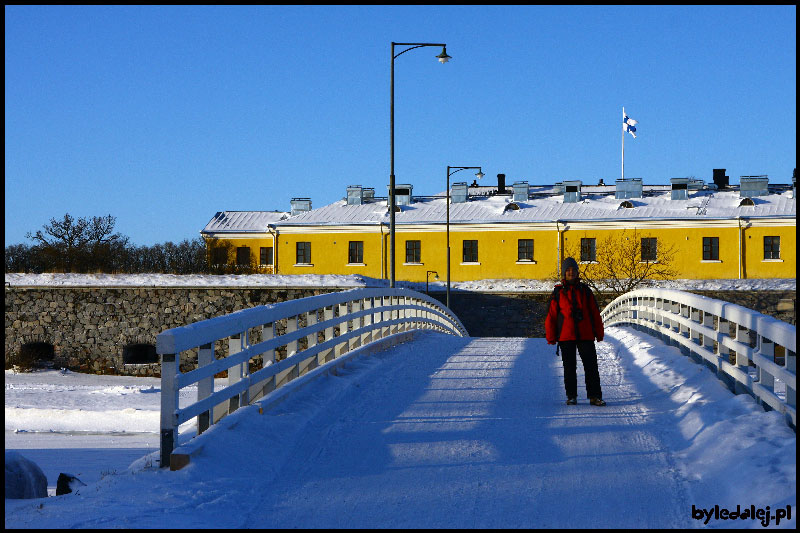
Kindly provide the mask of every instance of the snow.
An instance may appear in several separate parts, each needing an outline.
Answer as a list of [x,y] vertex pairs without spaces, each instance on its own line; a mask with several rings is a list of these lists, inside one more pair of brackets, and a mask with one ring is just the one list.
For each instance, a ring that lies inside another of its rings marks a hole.
[[157,468],[159,379],[87,375],[55,371],[18,374],[6,370],[6,448],[36,461],[46,473],[51,494],[59,472],[71,472],[88,485],[72,494],[35,500],[6,500],[5,528],[122,527],[186,528],[271,527],[549,527],[762,527],[760,520],[697,519],[691,509],[770,507],[772,514],[791,505],[792,520],[782,520],[779,527],[796,527],[796,436],[777,412],[765,412],[748,395],[732,395],[709,370],[646,334],[612,326],[597,347],[606,408],[590,407],[581,393],[578,406],[565,406],[560,361],[543,339],[458,338],[430,332],[407,344],[349,363],[343,370],[293,392],[290,399],[259,415],[256,406],[239,409],[236,430],[216,432],[188,467],[176,472]]
[[[241,275],[183,275],[161,274],[36,274],[6,273],[5,283],[10,286],[40,286],[145,287],[261,287],[270,288],[293,287],[328,287],[343,288],[388,287],[389,281],[357,275],[273,275],[263,274]],[[671,280],[651,282],[651,286],[667,289],[712,291],[717,290],[796,290],[796,278],[788,279],[745,279]],[[553,280],[507,279],[489,279],[451,283],[451,290],[490,292],[550,292],[553,286]],[[396,286],[400,288],[409,288],[424,292],[426,283],[397,281]],[[440,292],[446,290],[446,279],[428,283],[429,291]]]

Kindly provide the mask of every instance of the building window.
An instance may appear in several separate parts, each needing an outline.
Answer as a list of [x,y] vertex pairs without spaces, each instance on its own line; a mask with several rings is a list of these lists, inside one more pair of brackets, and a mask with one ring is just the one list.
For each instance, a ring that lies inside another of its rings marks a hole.
[[463,263],[478,262],[478,240],[463,240]]
[[703,260],[719,260],[719,237],[703,237]]
[[219,247],[221,248],[212,248],[211,252],[212,258],[212,265],[219,266],[227,264],[228,260],[228,249]]
[[596,238],[581,238],[581,262],[596,262]]
[[780,259],[780,236],[764,236],[764,259]]
[[311,242],[296,242],[296,264],[311,264]]
[[260,266],[271,266],[273,263],[273,247],[260,247]]
[[657,238],[641,238],[641,262],[653,262],[657,260]]
[[350,241],[349,244],[348,259],[348,263],[353,264],[363,264],[363,241]]
[[417,240],[406,240],[406,263],[421,263],[421,241]]
[[533,239],[518,239],[518,261],[533,261],[533,243],[534,243]]
[[236,262],[237,266],[250,266],[250,247],[237,247],[236,258]]

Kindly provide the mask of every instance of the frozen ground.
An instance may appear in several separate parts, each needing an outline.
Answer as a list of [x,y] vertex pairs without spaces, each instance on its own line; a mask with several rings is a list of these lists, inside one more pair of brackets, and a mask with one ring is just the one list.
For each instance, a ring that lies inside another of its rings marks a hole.
[[764,412],[748,395],[733,396],[710,372],[654,338],[622,328],[608,328],[606,341],[597,345],[606,407],[564,405],[560,362],[543,339],[461,339],[427,332],[417,341],[350,363],[340,375],[324,377],[261,416],[252,408],[240,409],[237,430],[218,433],[186,469],[172,473],[153,466],[158,437],[159,381],[154,379],[80,375],[53,371],[22,375],[6,372],[6,447],[20,452],[43,466],[52,487],[59,471],[73,473],[89,485],[74,494],[38,500],[6,500],[5,526],[30,528],[105,527],[185,528],[194,527],[482,527],[729,527],[762,528],[760,519],[693,518],[692,508],[758,509],[775,511],[791,506],[792,520],[783,519],[779,527],[796,528],[796,436],[776,412]]

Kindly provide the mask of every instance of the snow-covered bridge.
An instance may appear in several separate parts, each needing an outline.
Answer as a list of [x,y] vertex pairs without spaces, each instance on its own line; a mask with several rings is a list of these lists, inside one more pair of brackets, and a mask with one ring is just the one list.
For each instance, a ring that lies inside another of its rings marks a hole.
[[[668,295],[660,294],[661,305],[642,297],[606,313],[627,314],[626,320],[654,320],[659,310],[675,314],[675,324],[661,320],[660,328],[688,341],[683,349],[715,355],[737,347],[756,367],[721,362],[714,371],[682,354],[680,348],[628,326],[610,326],[597,352],[606,407],[588,406],[579,369],[579,405],[565,406],[560,359],[543,339],[460,337],[456,321],[449,322],[452,331],[392,332],[366,343],[365,321],[379,327],[384,319],[399,326],[406,318],[440,328],[447,311],[404,300],[363,303],[326,318],[323,311],[287,327],[290,342],[297,342],[318,325],[323,329],[309,341],[290,346],[288,358],[274,364],[277,371],[236,375],[222,391],[198,390],[198,398],[176,400],[175,421],[181,421],[181,412],[192,415],[175,437],[182,468],[174,472],[137,465],[124,477],[117,476],[73,497],[80,501],[55,501],[10,523],[15,526],[128,527],[480,527],[760,527],[766,514],[772,523],[791,506],[792,517],[782,516],[780,527],[796,524],[796,436],[786,423],[794,411],[794,347],[770,321],[735,324],[733,342],[723,335],[727,314],[741,311],[721,308],[714,323],[691,315],[704,301],[684,310],[663,304]],[[748,394],[733,395],[716,374],[732,375],[737,382],[783,407],[767,412]],[[239,337],[241,350],[214,362],[251,358],[248,348],[270,341],[267,334],[250,346]],[[331,343],[323,331],[340,318],[346,321]],[[754,347],[739,332],[739,326],[758,333]],[[404,341],[378,352],[369,348],[392,339]],[[222,402],[229,414],[218,420],[213,406]],[[737,519],[721,519],[720,509],[737,512]],[[213,335],[231,335],[218,320]],[[419,310],[425,317],[390,308],[396,306]],[[182,385],[180,373],[164,382]],[[318,346],[311,362],[302,354]],[[772,349],[771,366],[760,359]],[[171,347],[183,348],[180,333]],[[198,347],[210,342],[200,334]],[[188,441],[200,426],[202,434]]]

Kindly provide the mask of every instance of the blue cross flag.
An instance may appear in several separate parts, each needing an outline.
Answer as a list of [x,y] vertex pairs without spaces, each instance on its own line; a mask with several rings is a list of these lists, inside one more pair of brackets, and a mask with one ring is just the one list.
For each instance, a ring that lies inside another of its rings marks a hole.
[[636,127],[637,121],[632,119],[627,116],[623,106],[623,132],[627,132],[631,134],[636,139]]

